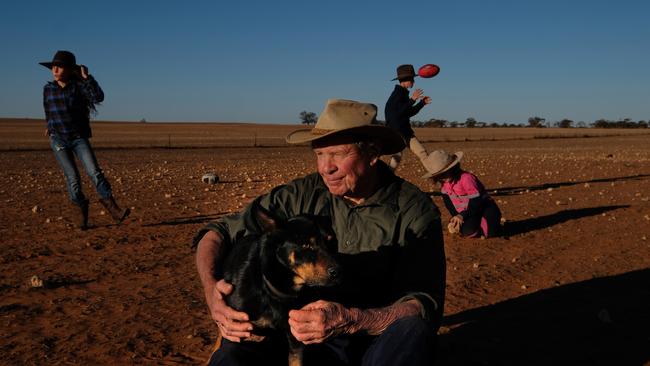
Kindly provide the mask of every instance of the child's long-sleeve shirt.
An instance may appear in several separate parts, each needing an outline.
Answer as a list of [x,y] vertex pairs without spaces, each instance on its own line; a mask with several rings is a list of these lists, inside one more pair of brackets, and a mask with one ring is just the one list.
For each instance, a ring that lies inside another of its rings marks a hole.
[[441,191],[445,205],[452,216],[459,214],[465,218],[475,215],[480,214],[485,205],[491,198],[483,185],[475,175],[466,171],[462,171],[458,180],[450,182],[445,182],[442,184]]

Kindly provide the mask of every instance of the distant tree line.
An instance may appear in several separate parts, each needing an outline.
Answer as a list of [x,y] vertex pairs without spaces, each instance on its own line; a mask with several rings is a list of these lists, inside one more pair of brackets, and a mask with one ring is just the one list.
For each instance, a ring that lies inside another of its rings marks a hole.
[[632,121],[628,118],[625,119],[617,121],[611,121],[603,119],[599,119],[593,123],[593,127],[600,128],[648,128],[649,124],[650,123],[642,120],[637,122]]
[[[650,121],[633,121],[629,118],[614,121],[603,119],[599,119],[591,123],[582,121],[574,122],[573,120],[565,118],[558,121],[548,121],[544,118],[537,116],[528,118],[527,124],[519,123],[507,123],[487,122],[477,121],[474,117],[467,118],[464,122],[450,121],[444,119],[432,118],[427,121],[422,121],[414,120],[410,122],[413,127],[436,128],[482,128],[489,127],[494,128],[513,127],[522,128],[526,127],[533,128],[550,128],[550,127],[563,128],[648,128]],[[303,111],[298,115],[302,124],[315,124],[318,117],[314,112]],[[383,124],[385,121],[377,121]]]
[[519,123],[507,123],[487,122],[477,121],[474,117],[467,118],[464,122],[450,121],[443,119],[433,118],[426,121],[421,121],[415,120],[410,122],[413,127],[448,128],[457,128],[461,127],[468,128],[481,128],[488,127],[495,128],[511,127],[548,128],[552,127],[561,128],[586,128],[590,127],[595,128],[648,128],[650,123],[643,120],[636,122],[628,118],[620,120],[614,121],[603,119],[599,119],[591,123],[581,121],[575,122],[567,118],[557,121],[548,121],[544,118],[536,116],[528,118],[527,124]]

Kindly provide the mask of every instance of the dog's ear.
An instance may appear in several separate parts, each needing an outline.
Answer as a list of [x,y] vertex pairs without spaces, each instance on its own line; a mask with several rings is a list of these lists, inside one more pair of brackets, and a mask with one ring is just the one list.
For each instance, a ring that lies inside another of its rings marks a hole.
[[324,239],[329,248],[335,250],[337,247],[337,242],[335,234],[332,228],[332,224],[331,217],[327,216],[322,216],[313,216],[312,219],[318,228],[321,235]]
[[320,232],[324,234],[327,234],[332,232],[331,228],[332,226],[332,222],[330,216],[314,215],[309,217],[317,226]]
[[268,232],[276,230],[278,227],[278,221],[270,212],[260,205],[258,201],[256,200],[252,202],[251,211],[260,229],[264,232]]

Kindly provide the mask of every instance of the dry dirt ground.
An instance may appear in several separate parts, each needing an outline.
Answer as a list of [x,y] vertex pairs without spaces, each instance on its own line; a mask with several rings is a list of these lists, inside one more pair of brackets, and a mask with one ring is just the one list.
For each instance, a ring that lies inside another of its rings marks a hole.
[[[231,148],[202,149],[97,149],[98,158],[120,202],[132,208],[130,220],[119,226],[113,225],[84,176],[84,191],[91,197],[90,218],[92,228],[84,232],[73,229],[72,213],[61,172],[50,150],[0,152],[2,167],[0,171],[0,328],[0,365],[47,364],[202,364],[208,357],[217,333],[206,311],[190,245],[194,233],[207,222],[238,210],[254,197],[279,184],[313,171],[314,158],[307,147]],[[440,330],[440,361],[445,365],[650,365],[650,136],[637,136],[428,143],[428,147],[465,151],[464,168],[477,174],[497,200],[506,219],[506,236],[487,240],[461,239],[445,234],[448,280],[444,326]],[[436,188],[419,178],[423,171],[409,151],[398,173],[427,191],[448,220]],[[214,170],[222,180],[214,186],[200,182],[202,173]],[[43,288],[29,285],[32,275],[44,281]]]

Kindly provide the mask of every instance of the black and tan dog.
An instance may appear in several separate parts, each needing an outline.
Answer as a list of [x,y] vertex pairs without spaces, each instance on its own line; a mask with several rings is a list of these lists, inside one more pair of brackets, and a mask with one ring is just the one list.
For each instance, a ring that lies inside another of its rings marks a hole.
[[291,335],[288,324],[288,313],[290,309],[297,309],[315,300],[316,288],[336,284],[339,280],[340,269],[335,257],[336,241],[329,225],[329,220],[321,217],[301,215],[285,220],[274,218],[272,214],[255,202],[251,209],[260,229],[260,234],[248,235],[236,240],[224,264],[224,279],[233,285],[233,291],[226,299],[227,304],[234,309],[247,313],[255,328],[254,335],[269,335],[273,333],[287,334],[289,346],[289,365],[302,365],[302,344]]

